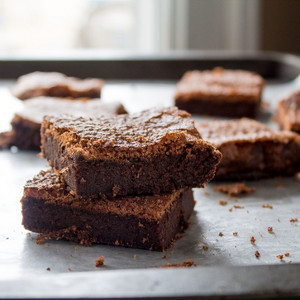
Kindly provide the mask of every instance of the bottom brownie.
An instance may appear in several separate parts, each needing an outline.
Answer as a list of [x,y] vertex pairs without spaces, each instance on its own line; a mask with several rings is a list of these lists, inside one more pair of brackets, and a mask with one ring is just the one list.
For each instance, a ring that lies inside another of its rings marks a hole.
[[77,196],[70,192],[53,171],[49,170],[38,174],[35,178],[26,183],[22,200],[23,224],[25,228],[34,232],[46,234],[48,238],[65,239],[89,246],[93,243],[99,243],[145,249],[162,251],[168,247],[178,232],[182,232],[187,226],[187,222],[193,210],[194,204],[192,189],[180,190],[164,195],[115,198],[111,200],[106,198],[85,198]]

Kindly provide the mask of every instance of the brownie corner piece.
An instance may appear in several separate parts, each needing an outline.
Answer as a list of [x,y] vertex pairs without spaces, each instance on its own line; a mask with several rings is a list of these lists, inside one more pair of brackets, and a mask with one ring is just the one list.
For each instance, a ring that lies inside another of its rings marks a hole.
[[280,127],[280,129],[294,131],[298,133],[300,133],[300,90],[293,92],[286,97],[280,100],[277,105],[276,118],[276,120]]
[[175,105],[180,108],[188,111],[193,114],[210,115],[215,115],[231,117],[255,117],[260,107],[262,90],[265,82],[259,74],[248,71],[240,70],[227,70],[219,67],[212,70],[202,71],[195,70],[186,72],[176,86],[175,97]]
[[65,181],[76,194],[84,196],[103,194],[111,196],[117,196],[166,193],[183,188],[192,187],[201,187],[213,178],[217,166],[221,158],[221,153],[210,144],[202,140],[195,126],[188,113],[179,110],[175,107],[160,109],[152,109],[130,115],[120,115],[109,119],[104,117],[96,118],[75,118],[71,116],[55,117],[45,117],[42,126],[42,150],[45,158],[49,160],[54,169],[60,170]]
[[300,136],[295,133],[287,131],[276,131],[261,123],[247,118],[243,118],[238,120],[224,121],[208,121],[197,124],[197,128],[202,136],[220,150],[223,156],[216,173],[216,179],[227,180],[236,180],[255,179],[279,176],[290,176],[300,171],[300,159],[299,155],[300,149]]
[[34,179],[27,182],[24,189],[24,194],[21,201],[22,205],[23,224],[25,228],[34,232],[40,233],[49,238],[64,239],[89,246],[95,243],[162,251],[169,247],[176,234],[183,231],[193,211],[194,203],[193,193],[191,189],[185,189],[162,195],[150,196],[138,196],[110,199],[103,197],[82,197],[71,194],[54,171],[48,170],[37,175]]

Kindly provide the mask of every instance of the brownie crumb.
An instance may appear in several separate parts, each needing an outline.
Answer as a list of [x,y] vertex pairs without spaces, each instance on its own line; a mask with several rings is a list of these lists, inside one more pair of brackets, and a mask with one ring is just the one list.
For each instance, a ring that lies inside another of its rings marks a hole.
[[204,245],[203,248],[204,251],[207,251],[208,250],[208,246],[206,245]]
[[188,267],[193,267],[198,266],[193,262],[195,261],[184,261],[184,262],[176,264],[171,264],[169,263],[165,265],[161,266],[161,268],[170,268],[175,267],[173,268]]
[[237,209],[244,209],[244,206],[238,205],[234,205],[233,207]]
[[281,182],[277,182],[276,184],[276,188],[280,188],[284,186],[283,185]]
[[137,257],[135,253],[133,256],[133,259],[137,259],[135,258]]
[[73,270],[69,267],[68,266],[67,271],[71,272],[69,271],[71,271]]
[[223,205],[221,206],[227,205],[227,201],[223,200],[219,200],[219,205]]
[[238,236],[238,232],[233,232],[234,237],[235,236]]
[[234,195],[247,194],[253,193],[255,190],[255,188],[252,188],[245,185],[245,183],[234,183],[232,184],[224,184],[216,186],[214,188],[215,191],[227,194],[230,197]]
[[269,204],[264,204],[263,203],[262,208],[266,208],[273,209],[273,206]]
[[51,268],[49,267],[48,266],[46,270],[48,271],[51,271]]
[[221,232],[219,232],[219,236],[221,237],[225,235]]
[[284,255],[281,254],[276,256],[279,260],[283,260],[284,256]]
[[229,208],[228,211],[231,212],[232,212],[232,208]]
[[292,264],[292,261],[289,261],[288,264]]
[[255,251],[255,257],[258,258],[260,257],[260,252],[259,251]]
[[290,221],[292,223],[298,222],[298,218],[296,216],[295,218],[291,218]]
[[95,267],[100,267],[104,265],[104,256],[101,256],[95,259]]
[[35,242],[35,243],[39,245],[40,244],[44,244],[46,240],[47,239],[49,239],[49,237],[47,238],[47,236],[43,234],[40,234],[36,237]]
[[290,255],[290,253],[285,253],[284,255],[285,257],[289,257]]
[[268,232],[272,233],[273,231],[273,227],[268,227],[267,231],[268,229]]
[[256,240],[254,236],[253,235],[250,239],[250,242],[253,244],[255,244]]

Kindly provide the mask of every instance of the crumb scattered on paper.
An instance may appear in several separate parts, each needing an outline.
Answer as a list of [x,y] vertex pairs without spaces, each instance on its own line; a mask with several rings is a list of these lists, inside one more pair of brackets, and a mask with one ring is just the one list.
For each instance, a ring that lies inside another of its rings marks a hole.
[[273,209],[273,206],[269,204],[264,204],[263,203],[262,208],[266,208]]
[[104,256],[101,256],[95,259],[95,265],[96,267],[100,267],[104,265]]
[[236,195],[245,194],[249,194],[254,192],[255,190],[255,188],[249,187],[244,184],[246,183],[235,183],[231,184],[224,184],[215,186],[214,189],[215,191],[227,194],[230,197]]
[[194,267],[197,265],[193,262],[195,261],[184,261],[184,262],[176,264],[171,264],[169,263],[165,265],[161,266],[161,268],[173,268],[188,267]]
[[250,239],[250,242],[253,244],[255,244],[256,240],[254,236],[253,235]]

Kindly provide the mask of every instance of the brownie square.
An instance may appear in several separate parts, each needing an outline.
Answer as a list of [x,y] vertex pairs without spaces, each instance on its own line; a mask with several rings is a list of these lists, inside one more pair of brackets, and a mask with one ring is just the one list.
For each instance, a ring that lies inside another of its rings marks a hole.
[[204,139],[210,142],[222,152],[222,159],[216,174],[216,179],[228,180],[235,179],[256,179],[266,177],[274,177],[280,175],[292,175],[300,171],[300,136],[295,133],[287,131],[274,131],[265,125],[253,120],[243,118],[239,120],[223,121],[208,121],[197,125],[197,128]]
[[261,76],[252,72],[240,70],[226,70],[222,68],[216,68],[209,71],[187,71],[176,86],[175,97],[175,105],[181,109],[183,109],[193,114],[208,115],[214,115],[232,117],[255,117],[260,107],[262,90],[264,85],[264,81]]
[[93,78],[81,79],[67,76],[61,73],[53,72],[33,72],[19,77],[16,83],[12,89],[12,94],[19,99],[24,100],[35,97],[42,96],[59,97],[82,98],[99,98],[101,94],[101,89],[103,85],[103,81],[99,79]]
[[182,188],[193,187],[201,187],[214,177],[216,167],[221,158],[220,152],[201,138],[189,114],[174,107],[168,108],[152,109],[129,115],[121,115],[110,118],[105,117],[93,118],[77,118],[70,116],[55,117],[49,116],[45,117],[41,127],[42,143],[42,151],[44,156],[56,170],[58,170],[69,187],[77,194],[83,196],[102,194],[113,196],[139,195],[168,193]]
[[277,107],[276,120],[279,125],[281,129],[286,130],[294,131],[300,133],[300,91],[296,91],[291,94],[285,98],[279,101]]
[[84,198],[74,195],[52,170],[39,173],[34,179],[26,183],[22,200],[23,225],[26,229],[43,234],[50,238],[65,239],[89,246],[93,243],[98,243],[161,251],[168,247],[176,235],[187,227],[187,222],[193,210],[194,204],[192,189],[185,189],[162,195],[152,196],[137,196],[121,198],[108,199],[104,197]]
[[38,151],[40,150],[41,142],[40,130],[43,117],[47,114],[55,115],[65,113],[70,113],[77,116],[92,116],[107,115],[107,116],[126,113],[126,111],[121,103],[118,102],[104,103],[98,100],[69,100],[61,98],[45,97],[38,97],[26,101],[22,110],[15,115],[11,123],[13,129],[9,132],[0,133],[0,148],[8,148],[15,146],[22,150],[29,150]]

